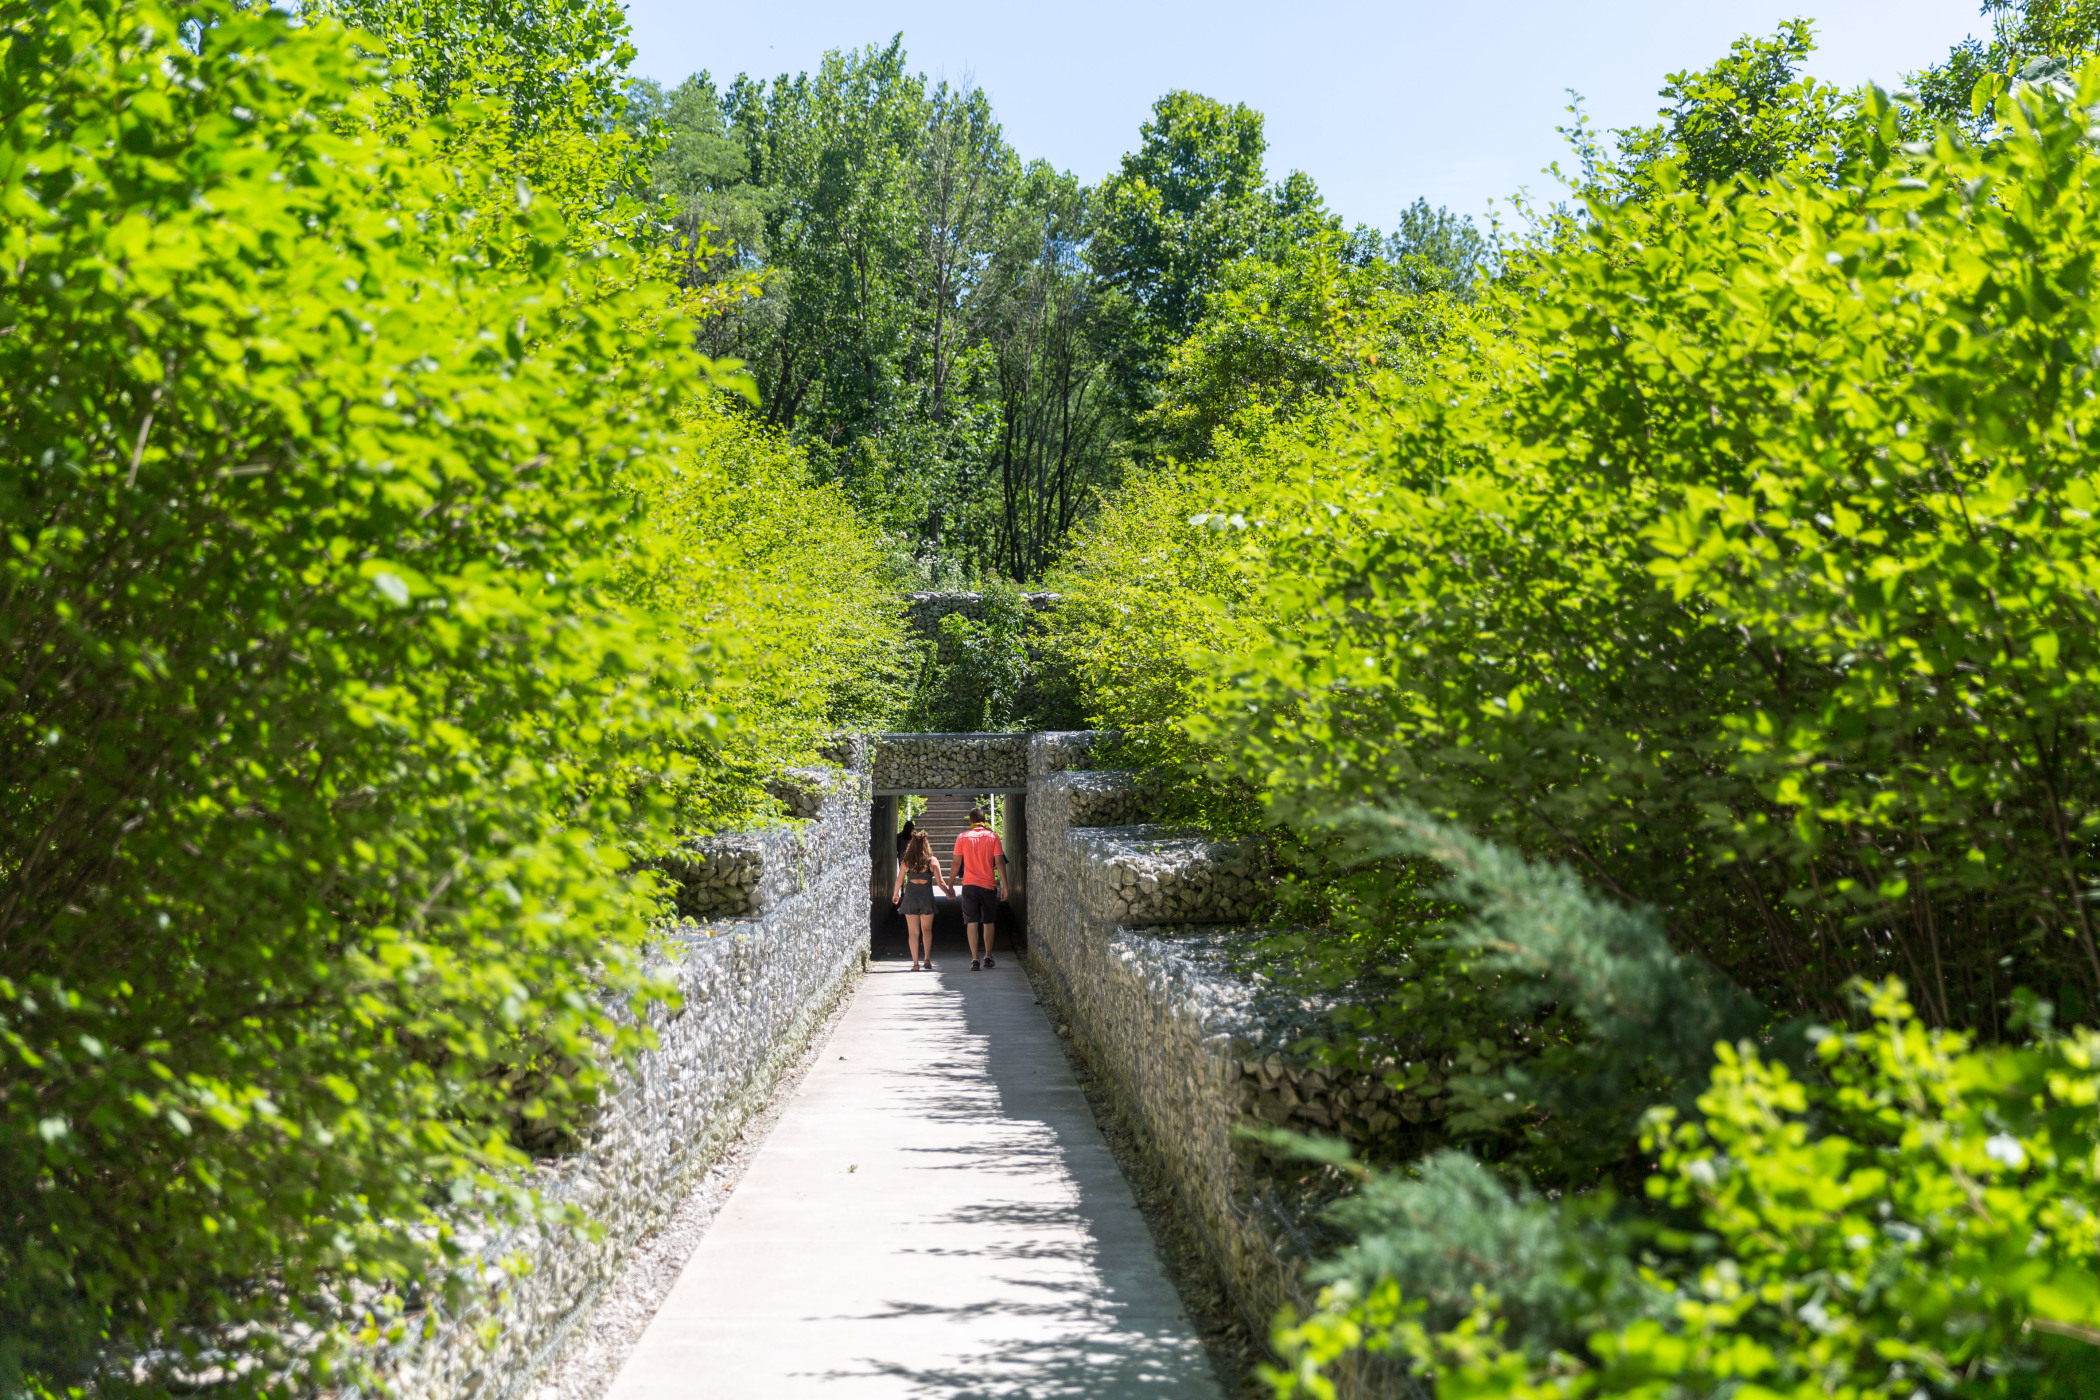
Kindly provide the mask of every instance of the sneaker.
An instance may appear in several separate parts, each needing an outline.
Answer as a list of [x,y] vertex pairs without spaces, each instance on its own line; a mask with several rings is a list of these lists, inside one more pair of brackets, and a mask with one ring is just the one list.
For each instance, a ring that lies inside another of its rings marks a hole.
[[984,957],[983,962],[984,967],[988,969],[992,968],[996,965],[993,957],[989,954]]
[[981,966],[980,960],[973,959],[971,963],[971,970],[980,970]]

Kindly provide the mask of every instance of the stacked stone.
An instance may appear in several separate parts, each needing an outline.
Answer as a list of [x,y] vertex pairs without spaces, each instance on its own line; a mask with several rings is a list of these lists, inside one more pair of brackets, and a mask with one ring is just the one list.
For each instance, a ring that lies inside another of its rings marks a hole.
[[[1261,977],[1248,954],[1263,932],[1239,924],[1262,901],[1267,878],[1252,843],[1220,842],[1158,826],[1135,825],[1153,809],[1144,787],[1131,773],[1076,771],[1094,746],[1081,735],[1035,736],[1028,804],[1032,897],[1029,961],[1043,970],[1083,1053],[1134,1125],[1257,1336],[1285,1304],[1305,1311],[1314,1301],[1302,1279],[1321,1229],[1314,1206],[1289,1188],[1236,1130],[1265,1123],[1341,1135],[1372,1152],[1390,1152],[1404,1129],[1400,1100],[1377,1073],[1340,1072],[1292,1049],[1325,1021],[1334,999],[1311,996]],[[1347,1397],[1398,1393],[1405,1378],[1380,1361],[1338,1378]]]
[[1381,1155],[1397,1148],[1401,1136],[1404,1110],[1407,1119],[1419,1119],[1421,1112],[1375,1075],[1354,1074],[1337,1068],[1292,1063],[1274,1052],[1264,1058],[1242,1060],[1239,1087],[1241,1113],[1281,1127],[1340,1135],[1355,1145]]
[[830,735],[818,748],[819,756],[824,764],[833,769],[851,773],[868,771],[870,737],[864,733],[836,732]]
[[806,767],[786,770],[766,784],[768,793],[783,803],[789,817],[799,820],[814,820],[820,816],[824,802],[834,786],[834,775],[838,770],[828,768]]
[[1140,825],[1152,809],[1152,800],[1132,774],[1120,772],[1062,772],[1051,775],[1052,781],[1031,781],[1029,789],[1031,830],[1040,820],[1048,830],[1064,831],[1088,828],[1119,828]]
[[[907,618],[914,633],[928,642],[938,645],[940,641],[940,622],[947,616],[958,613],[975,620],[982,617],[986,609],[987,595],[974,591],[916,592],[907,595]],[[1061,595],[1049,592],[1026,592],[1020,596],[1032,613],[1047,612],[1061,601]],[[945,662],[949,659],[944,654],[940,659]]]
[[1099,746],[1117,731],[1040,731],[1029,736],[1028,771],[1030,778],[1052,776],[1064,772],[1089,770],[1094,767],[1094,755]]
[[[533,1184],[554,1202],[579,1207],[584,1223],[578,1228],[542,1223],[508,1226],[465,1215],[456,1222],[459,1238],[474,1243],[456,1278],[459,1305],[438,1311],[367,1354],[383,1393],[398,1400],[510,1400],[526,1390],[636,1242],[663,1220],[758,1107],[834,1005],[867,955],[868,785],[865,772],[810,770],[793,775],[813,816],[799,823],[705,842],[694,863],[722,872],[721,891],[747,899],[747,914],[687,920],[664,931],[655,966],[673,979],[681,997],[676,1012],[657,1006],[650,1017],[657,1041],[605,1095],[587,1139],[572,1156],[539,1163]],[[748,879],[752,856],[758,861],[758,879]]]
[[745,834],[697,844],[679,856],[663,862],[665,871],[675,883],[677,915],[686,919],[732,918],[755,912],[759,906],[764,857],[759,841]]
[[1269,881],[1258,845],[1249,841],[1217,842],[1154,825],[1090,830],[1080,839],[1080,868],[1089,903],[1118,925],[1235,923],[1251,917],[1264,900]]
[[1028,781],[1028,734],[985,733],[938,733],[934,734],[885,734],[872,737],[873,786],[880,791],[959,791],[973,793],[1022,789]]

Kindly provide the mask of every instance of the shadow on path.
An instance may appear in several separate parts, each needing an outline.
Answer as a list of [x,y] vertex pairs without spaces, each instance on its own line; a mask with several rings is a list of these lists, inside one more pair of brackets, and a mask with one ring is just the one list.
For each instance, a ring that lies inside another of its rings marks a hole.
[[1156,1258],[1150,1236],[1024,974],[1014,965],[974,974],[954,960],[932,975],[881,964],[867,977],[829,1046],[615,1385],[611,1400],[689,1400],[696,1396],[1092,1397],[1220,1397],[1206,1356]]

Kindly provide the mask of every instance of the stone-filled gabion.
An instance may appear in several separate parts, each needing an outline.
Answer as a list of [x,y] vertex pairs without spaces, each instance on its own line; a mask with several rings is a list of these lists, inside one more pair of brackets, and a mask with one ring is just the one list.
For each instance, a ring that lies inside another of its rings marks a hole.
[[1098,747],[1117,731],[1040,731],[1029,736],[1028,757],[1028,773],[1030,777],[1049,776],[1068,771],[1088,770],[1094,767],[1094,755]]
[[866,957],[869,787],[865,771],[802,770],[793,776],[812,815],[805,823],[711,840],[694,858],[748,906],[746,915],[686,921],[664,931],[658,966],[674,978],[683,1002],[675,1013],[658,1008],[651,1018],[659,1042],[606,1095],[588,1141],[573,1156],[539,1163],[536,1186],[551,1199],[579,1206],[590,1228],[578,1230],[539,1224],[505,1228],[466,1218],[457,1224],[473,1255],[460,1274],[465,1306],[415,1318],[406,1335],[369,1354],[386,1393],[401,1400],[514,1400],[552,1357],[636,1241],[663,1220],[767,1096],[837,1000]]
[[790,770],[767,785],[796,821],[778,827],[706,838],[658,864],[674,882],[677,913],[682,918],[703,920],[757,915],[807,887],[811,871],[819,859],[814,846],[826,828],[820,818],[837,791],[865,791],[865,779],[833,769],[806,768]]
[[872,735],[871,752],[874,788],[879,791],[957,791],[979,794],[1000,789],[1019,790],[1028,782],[1029,735],[1002,733],[927,733]]
[[1207,1055],[1222,1062],[1222,1076],[1242,1118],[1303,1131],[1338,1135],[1378,1156],[1396,1146],[1404,1121],[1420,1117],[1419,1110],[1374,1071],[1359,1072],[1312,1061],[1291,1048],[1327,1024],[1329,1013],[1350,991],[1346,988],[1316,997],[1263,977],[1248,954],[1264,932],[1242,927],[1171,926],[1141,930],[1118,928],[1108,943],[1119,974],[1137,979],[1146,995],[1195,1028]]
[[1087,886],[1082,897],[1112,920],[1123,925],[1234,923],[1250,918],[1262,902],[1269,883],[1256,842],[1216,842],[1156,825],[1087,830],[1069,837],[1078,847],[1078,873]]
[[1139,826],[1153,809],[1153,800],[1132,774],[1126,772],[1062,772],[1046,775],[1055,780],[1038,782],[1032,778],[1029,789],[1031,828],[1039,818],[1050,829],[1111,828]]
[[[1235,1129],[1266,1123],[1337,1133],[1373,1150],[1390,1146],[1401,1129],[1401,1104],[1378,1074],[1340,1074],[1291,1049],[1323,1020],[1331,1006],[1263,980],[1244,955],[1262,931],[1204,921],[1233,919],[1260,902],[1264,877],[1250,844],[1212,841],[1130,822],[1149,814],[1143,786],[1129,773],[1070,771],[1066,756],[1087,747],[1070,735],[1038,735],[1032,753],[1028,808],[1031,897],[1029,960],[1042,969],[1072,1025],[1076,1044],[1138,1131],[1145,1150],[1166,1177],[1249,1324],[1261,1336],[1280,1307],[1313,1304],[1302,1271],[1317,1253],[1318,1223],[1276,1181]],[[1396,1394],[1403,1380],[1383,1361],[1337,1378],[1348,1397]],[[1197,917],[1173,917],[1172,910],[1194,906]]]
[[742,834],[695,845],[682,855],[664,860],[661,867],[674,883],[677,913],[682,919],[735,918],[758,910],[763,866],[761,843],[756,838]]
[[[922,639],[938,646],[941,640],[940,623],[946,616],[959,613],[974,619],[982,616],[986,605],[986,594],[974,591],[916,592],[907,595],[907,621],[913,632]],[[1026,592],[1021,595],[1024,603],[1036,614],[1055,608],[1062,596],[1051,592]],[[951,659],[944,654],[939,658],[944,664]]]

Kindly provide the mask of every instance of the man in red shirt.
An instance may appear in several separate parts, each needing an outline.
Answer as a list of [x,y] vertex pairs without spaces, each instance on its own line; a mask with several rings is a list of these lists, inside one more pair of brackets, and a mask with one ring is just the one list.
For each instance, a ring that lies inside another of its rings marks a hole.
[[[964,921],[972,959],[971,970],[995,967],[992,946],[997,907],[1003,896],[1003,873],[1006,860],[999,836],[987,826],[987,814],[982,807],[970,810],[971,828],[957,836],[953,852],[953,866],[959,883]],[[982,955],[979,951],[980,930],[982,938]]]

